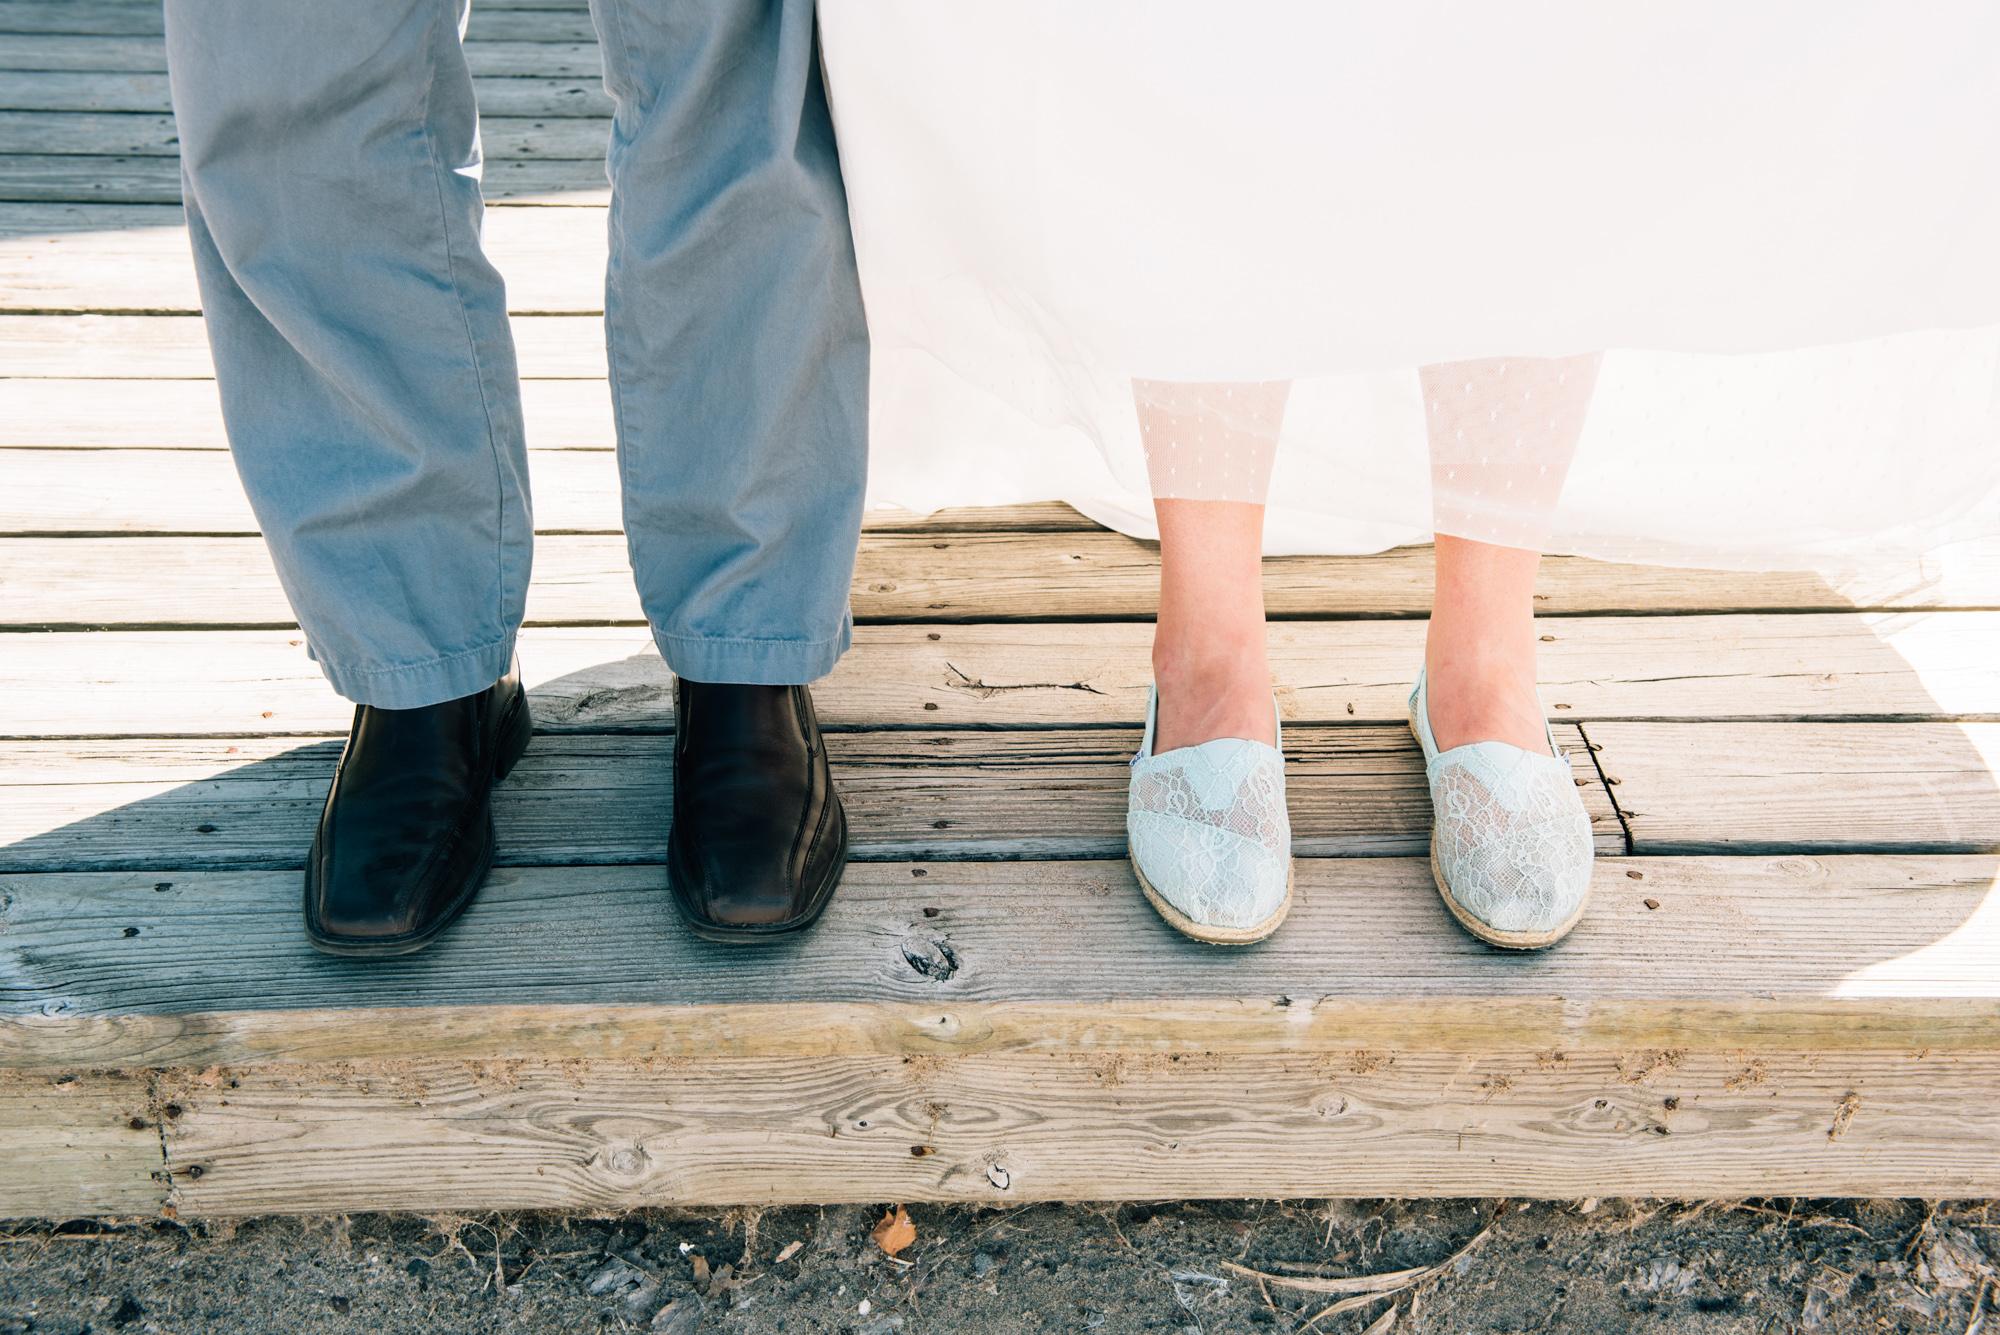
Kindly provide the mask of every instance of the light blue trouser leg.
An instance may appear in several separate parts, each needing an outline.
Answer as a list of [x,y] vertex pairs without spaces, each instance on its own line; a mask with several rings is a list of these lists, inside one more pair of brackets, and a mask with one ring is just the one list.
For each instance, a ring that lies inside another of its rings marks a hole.
[[343,0],[338,4],[271,3],[267,0],[166,0],[166,30],[190,230],[227,428],[237,466],[310,649],[337,690],[360,703],[409,708],[482,690],[506,669],[525,600],[532,532],[514,353],[500,277],[479,251],[478,135],[471,82],[460,45],[458,0]]
[[[271,5],[255,0],[167,0],[168,42],[196,259],[233,452],[308,642],[337,689],[360,702],[407,708],[477,691],[504,670],[522,613],[531,542],[518,398],[501,282],[478,250],[477,132],[455,0],[356,0],[336,6]],[[611,164],[615,188],[607,321],[630,546],[643,604],[668,663],[695,680],[796,684],[826,673],[849,641],[847,602],[864,484],[867,344],[838,167],[813,41],[810,0],[609,0],[596,10],[618,114]]]
[[677,673],[702,682],[804,684],[828,672],[849,642],[848,600],[865,486],[868,347],[845,201],[814,37],[812,0],[592,0],[616,116],[609,162],[613,188],[606,318],[628,540],[641,597],[661,652]]

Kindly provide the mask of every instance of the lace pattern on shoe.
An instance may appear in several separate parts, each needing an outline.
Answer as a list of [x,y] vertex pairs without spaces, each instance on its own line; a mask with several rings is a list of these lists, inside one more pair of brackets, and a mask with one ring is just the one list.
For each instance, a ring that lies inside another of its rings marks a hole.
[[1134,856],[1154,890],[1193,921],[1211,926],[1250,927],[1268,919],[1283,901],[1288,883],[1291,835],[1285,801],[1282,754],[1274,748],[1246,739],[1221,739],[1157,756],[1141,755],[1133,764],[1127,825]]
[[1428,767],[1434,806],[1435,852],[1442,875],[1460,907],[1503,932],[1548,930],[1567,919],[1587,893],[1593,856],[1590,824],[1567,761],[1531,753],[1502,743],[1485,742],[1457,748],[1433,759]]

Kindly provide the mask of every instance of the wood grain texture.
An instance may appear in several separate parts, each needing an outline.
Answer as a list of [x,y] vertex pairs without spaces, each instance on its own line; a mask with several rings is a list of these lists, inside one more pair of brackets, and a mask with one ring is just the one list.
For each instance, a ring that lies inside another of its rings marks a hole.
[[1971,852],[2000,850],[2000,783],[1993,772],[2000,755],[2000,723],[1709,723],[1594,723],[1587,728],[1640,853],[1813,851],[1858,852],[1885,847]]
[[[1892,716],[1919,720],[2000,713],[2000,674],[1990,650],[1999,613],[1927,612],[1924,673],[1878,636],[1882,615],[1556,618],[1541,622],[1542,693],[1555,722],[1602,720],[1796,719]],[[345,733],[353,707],[333,694],[294,631],[120,631],[8,635],[0,662],[0,737],[271,735]],[[853,649],[815,689],[821,720],[832,728],[1004,728],[1128,726],[1142,717],[1150,670],[1151,627],[1140,622],[1090,625],[862,625]],[[1414,620],[1275,623],[1267,633],[1271,663],[1286,724],[1400,722],[1422,648],[1424,625]],[[642,627],[530,628],[521,635],[520,652],[538,728],[559,731],[663,730],[671,727],[671,678]]]
[[[39,111],[111,111],[165,113],[172,109],[165,73],[95,73],[14,71],[0,82],[0,109]],[[518,77],[476,77],[473,88],[478,106],[486,115],[529,117],[609,117],[615,107],[598,79],[587,77]]]
[[[15,743],[0,758],[0,870],[301,868],[341,744],[246,741]],[[1140,740],[1139,729],[952,733],[897,731],[830,734],[827,747],[846,810],[855,860],[1124,857],[1128,763]],[[502,866],[663,863],[672,790],[671,736],[556,735],[539,738],[495,796]],[[1288,804],[1298,856],[1415,855],[1428,851],[1430,804],[1419,751],[1405,726],[1298,728],[1286,732]],[[1624,854],[1624,832],[1575,728],[1566,725],[1557,739],[1571,754],[1602,854]]]
[[13,202],[30,201],[137,204],[178,204],[181,198],[178,159],[149,156],[78,156],[0,152],[0,201]]
[[[94,600],[119,598],[117,580],[104,577],[135,549],[105,548],[102,539],[82,535],[159,533],[256,535],[259,529],[227,452],[149,449],[15,449],[1,452],[0,534],[63,535],[66,545],[41,549],[50,554],[63,551],[92,569],[75,571],[77,589],[90,584]],[[624,549],[617,464],[611,451],[531,450],[530,474],[537,531],[613,534],[595,547]],[[240,579],[252,603],[277,588],[262,540],[252,537],[232,543],[190,538],[147,543],[146,550],[196,583],[187,586],[191,598],[204,599],[217,580]],[[29,575],[25,546],[11,558],[0,556],[17,578]],[[141,497],[147,487],[157,488],[166,499],[149,505]],[[594,606],[615,595],[606,588],[594,597]],[[42,572],[45,578],[62,579],[60,568]]]
[[[73,233],[115,233],[135,231],[143,235],[133,244],[157,247],[157,238],[171,228],[179,233],[166,253],[192,261],[187,248],[183,210],[175,205],[25,203],[0,203],[0,246],[16,247],[31,239],[38,244]],[[13,255],[20,252],[0,248],[0,254]],[[7,270],[10,282],[16,277],[15,271]]]
[[[1180,937],[1143,900],[1124,861],[855,863],[813,933],[754,951],[724,951],[692,938],[671,915],[660,866],[505,869],[495,873],[466,918],[428,951],[387,964],[336,960],[310,950],[298,929],[299,875],[288,871],[64,873],[0,876],[0,920],[13,947],[0,957],[1,1064],[32,1069],[426,1055],[433,1038],[451,1056],[654,1056],[966,1051],[1197,1050],[1214,1043],[1266,1046],[1356,1045],[1355,1023],[1382,1024],[1370,1046],[1475,1050],[1489,1045],[1808,1048],[2000,1050],[2000,916],[1992,855],[1599,859],[1585,920],[1558,948],[1526,954],[1490,949],[1457,928],[1440,903],[1425,858],[1301,860],[1298,902],[1280,933],[1253,948],[1217,949]],[[624,1033],[553,1014],[520,1030],[526,1007],[652,1007]],[[1051,1006],[1100,1009],[1101,1030],[1064,1024],[1041,1034],[1035,1017]],[[406,1008],[410,1029],[385,1029],[362,1012]],[[852,1006],[891,1006],[879,1025],[851,1026]],[[1016,1019],[973,1011],[1000,1005],[1029,1007]]]
[[[218,449],[182,455],[161,448],[223,444],[212,382],[90,380],[87,391],[62,381],[0,380],[0,408],[19,411],[22,428],[0,460],[10,485],[0,490],[0,533],[82,535],[112,533],[245,534],[257,532],[234,468]],[[854,585],[855,613],[865,620],[1150,619],[1158,585],[1158,545],[1104,531],[1053,503],[1035,514],[1062,514],[1059,539],[1046,518],[1030,523],[1014,508],[903,527],[908,535],[865,548]],[[1538,583],[1537,610],[1551,614],[1719,611],[1804,611],[2000,606],[2000,542],[1987,540],[1903,564],[1832,578],[1801,572],[1748,573],[1621,565],[1570,557],[1545,558]],[[614,459],[577,448],[612,444],[609,397],[601,381],[524,381],[523,387],[535,491],[538,528],[544,532],[618,533],[622,525]],[[1424,615],[1429,608],[1433,571],[1429,548],[1406,548],[1370,556],[1269,558],[1264,565],[1265,599],[1271,616]],[[249,546],[233,555],[214,549],[210,584],[270,588],[267,559]],[[605,589],[578,592],[586,605],[630,607],[621,566]],[[106,457],[82,459],[73,450],[124,442],[134,448]],[[14,609],[15,619],[61,622],[66,618]],[[193,605],[205,596],[198,581],[181,584]],[[571,620],[628,615],[577,611]],[[115,583],[98,596],[116,599]]]
[[[0,153],[0,201],[141,204],[176,204],[181,199],[178,158],[153,156],[87,156],[52,154]],[[542,160],[523,158],[488,160],[482,179],[482,194],[489,203],[571,204],[602,208],[610,201],[602,158],[586,158]]]
[[164,40],[158,33],[89,35],[58,32],[9,35],[5,42],[0,42],[0,71],[73,71],[99,73],[166,73]]
[[[0,46],[0,70],[117,73],[164,73],[166,69],[164,40],[154,35],[82,35],[51,33],[9,36]],[[502,77],[560,78],[601,77],[603,67],[595,40],[545,41],[500,39],[474,40],[465,42],[468,67],[475,78]]]
[[[290,625],[292,614],[227,456],[204,451],[0,451],[0,566],[0,626],[42,628]],[[953,515],[916,518],[885,511],[862,537],[849,596],[856,621],[958,624],[1153,619],[1158,590],[1158,548],[1120,535],[1085,531],[1009,531],[1009,515],[985,518],[998,532],[952,531]],[[622,535],[616,460],[607,452],[535,451],[530,454],[540,534],[526,617],[531,625],[584,625],[642,621]],[[1426,546],[1361,557],[1268,558],[1262,568],[1266,606],[1272,618],[1423,617],[1429,610],[1433,557]],[[1676,640],[1707,636],[1720,653],[1770,651],[1775,633],[1792,642],[1793,656],[1762,669],[1772,675],[1828,678],[1789,683],[1789,693],[1801,698],[1835,695],[1839,671],[1856,669],[1855,652],[1876,658],[1875,672],[1898,668],[1870,647],[1860,621],[1688,618],[1680,626],[1634,629],[1634,647],[1673,655]],[[1577,558],[1550,558],[1542,567],[1537,606],[1545,618],[1625,613],[1635,584],[1676,590],[1689,602],[1807,591],[1740,575],[1676,581],[1679,571],[1613,566]],[[1962,625],[1959,671],[1983,682],[1996,676],[1979,661],[1981,637],[1997,633],[1993,612],[1953,613],[1935,628]],[[1930,583],[1913,574],[1890,594],[1912,602],[1977,593],[1972,580]],[[144,493],[187,494],[189,473],[211,475],[193,505],[148,504]],[[1849,695],[1847,713],[1938,713],[1935,703],[1897,709],[1887,696],[1873,707]],[[1829,629],[1847,625],[1854,644],[1827,657]],[[1822,582],[1819,601],[1838,605],[1841,596]],[[1663,593],[1653,609],[1672,611],[1676,598]],[[177,536],[147,536],[178,522]]]
[[162,6],[153,0],[0,0],[0,34],[40,34],[44,33],[159,36],[163,30]]
[[[9,424],[0,449],[140,449],[224,451],[228,448],[213,380],[0,379],[0,417]],[[531,449],[612,450],[615,441],[607,382],[584,380],[528,380],[521,387],[526,433]],[[188,461],[175,486],[183,504],[199,509],[221,484],[215,462]],[[562,504],[566,498],[559,488],[543,488],[537,504]],[[46,479],[50,485],[79,486],[78,478]],[[72,470],[87,472],[88,461],[72,460]],[[0,456],[0,466],[8,465],[12,456]],[[45,516],[61,514],[51,505]]]
[[[169,205],[104,205],[0,204],[0,311],[193,313],[200,310],[193,263],[179,209]],[[496,208],[487,213],[481,246],[505,277],[510,308],[517,312],[594,314],[602,311],[607,253],[606,209],[585,207],[572,209]]]
[[[163,30],[160,0],[0,0],[0,34],[159,35]],[[507,37],[525,40],[569,40],[591,36],[587,6],[570,0],[485,0],[470,16],[470,33],[474,38]]]
[[0,1218],[67,1218],[100,1214],[156,1214],[167,1192],[160,1179],[166,1166],[160,1136],[151,1111],[150,1076],[147,1072],[80,1070],[26,1077],[0,1070]]
[[171,113],[170,89],[165,73],[127,73],[123,74],[13,71],[0,81],[0,111],[67,111]]
[[12,152],[41,155],[89,155],[178,157],[178,140],[173,115],[148,112],[62,111],[0,111],[0,141]]
[[173,1095],[184,1111],[165,1131],[179,1211],[191,1216],[380,1209],[614,1208],[665,1204],[933,1200],[990,1202],[1192,1196],[1981,1195],[2000,1186],[2000,1117],[1987,1093],[2000,1078],[2000,1053],[1948,1058],[1838,1052],[1767,1059],[1761,1085],[1741,1087],[1742,1062],[1716,1054],[1683,1054],[1668,1072],[1634,1078],[1636,1053],[1578,1052],[1549,1063],[1547,1053],[1517,1048],[1469,1057],[1400,1052],[1373,1070],[1273,1055],[1124,1061],[1054,1055],[698,1061],[682,1064],[529,1062],[510,1066],[417,1062],[231,1072],[212,1089],[191,1082]]
[[[214,373],[202,320],[196,316],[29,316],[0,314],[0,376],[135,379],[209,379]],[[579,316],[516,316],[512,322],[518,360],[523,378],[604,379],[606,371],[602,318]]]
[[[725,956],[668,926],[656,867],[499,872],[466,921],[432,951],[383,970],[315,956],[296,937],[293,874],[62,875],[0,879],[0,926],[20,947],[1,960],[0,1120],[40,1147],[59,1125],[91,1131],[89,1174],[0,1175],[0,1213],[74,1212],[64,1180],[140,1209],[150,1182],[143,1153],[110,1167],[96,1146],[150,1145],[129,1123],[164,1134],[181,1214],[880,1199],[1106,1198],[1212,1194],[1979,1194],[2000,1180],[2000,1124],[1989,1094],[2000,1071],[2000,953],[1991,949],[1997,858],[1605,859],[1586,923],[1558,949],[1526,957],[1487,950],[1449,925],[1420,859],[1309,862],[1285,931],[1250,951],[1200,947],[1159,924],[1119,863],[857,865],[811,941]],[[82,1063],[151,1097],[76,1117],[52,1083]],[[225,961],[209,945],[222,933],[238,945]]]

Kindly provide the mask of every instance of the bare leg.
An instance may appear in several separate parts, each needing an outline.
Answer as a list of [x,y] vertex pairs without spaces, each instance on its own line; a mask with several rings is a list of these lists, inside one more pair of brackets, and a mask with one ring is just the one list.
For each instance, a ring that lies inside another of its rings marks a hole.
[[1244,502],[1161,499],[1155,502],[1162,543],[1161,592],[1152,658],[1160,702],[1154,748],[1157,754],[1227,736],[1276,743],[1261,584],[1261,553],[1264,506]]
[[1134,393],[1162,541],[1162,584],[1152,661],[1160,700],[1154,746],[1156,755],[1224,737],[1276,744],[1260,580],[1264,502],[1290,382],[1199,383],[1134,380]]
[[1425,655],[1430,725],[1439,747],[1445,750],[1478,741],[1498,741],[1535,753],[1550,754],[1536,687],[1533,588],[1540,552],[1586,420],[1602,358],[1594,354],[1560,359],[1506,358],[1428,366],[1420,369],[1431,448],[1436,539],[1436,587]]
[[1497,741],[1540,754],[1550,754],[1537,690],[1536,645],[1533,616],[1533,589],[1540,553],[1439,534],[1436,540],[1436,589],[1428,632],[1425,659],[1429,721],[1439,749],[1446,750],[1478,741]]

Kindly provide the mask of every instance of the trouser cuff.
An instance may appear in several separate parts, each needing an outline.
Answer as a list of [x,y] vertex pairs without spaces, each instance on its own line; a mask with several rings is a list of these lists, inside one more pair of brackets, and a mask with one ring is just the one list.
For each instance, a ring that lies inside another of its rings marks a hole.
[[487,647],[405,666],[351,666],[329,663],[312,654],[336,692],[357,704],[393,709],[419,708],[456,699],[483,691],[507,672],[515,652],[515,636],[511,634]]
[[835,638],[819,641],[713,638],[669,635],[655,630],[654,637],[658,650],[676,676],[699,682],[765,685],[804,685],[828,674],[851,643],[851,622]]

